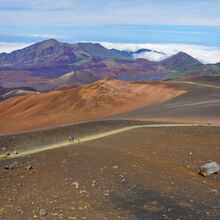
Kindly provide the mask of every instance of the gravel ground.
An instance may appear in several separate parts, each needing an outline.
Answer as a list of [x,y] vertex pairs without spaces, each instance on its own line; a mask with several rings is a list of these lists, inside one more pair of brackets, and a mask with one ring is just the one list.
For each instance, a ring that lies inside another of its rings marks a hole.
[[6,152],[10,151],[10,152],[29,149],[37,148],[43,145],[53,144],[58,142],[67,141],[70,136],[74,136],[75,138],[79,138],[95,134],[100,133],[124,127],[136,125],[149,124],[146,122],[141,121],[125,120],[109,120],[103,121],[94,121],[77,124],[49,129],[42,130],[38,131],[4,136],[0,136],[0,154],[6,153]]
[[[220,174],[204,178],[197,174],[199,167],[210,160],[219,162],[220,127],[173,127],[171,128],[140,128],[88,142],[77,144],[73,146],[43,152],[22,158],[0,161],[0,219],[99,219],[103,220],[128,219],[134,220],[139,219],[143,220],[148,219],[220,219],[220,213]],[[118,121],[106,122],[94,122],[77,125],[81,127],[81,133],[76,133],[82,135],[87,131],[93,133],[138,122]],[[42,131],[35,135],[35,142],[41,136],[50,137],[60,132],[62,138],[69,136],[72,131],[70,128],[59,128],[48,131]],[[24,146],[27,147],[26,138],[34,134],[30,133],[19,138],[21,147],[24,140]],[[8,137],[1,137],[6,141]]]

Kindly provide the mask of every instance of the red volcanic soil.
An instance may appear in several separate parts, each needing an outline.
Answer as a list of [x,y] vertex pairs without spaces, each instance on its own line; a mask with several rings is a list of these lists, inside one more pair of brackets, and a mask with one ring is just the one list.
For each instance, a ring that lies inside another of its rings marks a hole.
[[15,82],[20,81],[27,81],[40,79],[40,77],[32,76],[32,73],[30,71],[22,70],[1,70],[0,73],[0,80],[5,81]]
[[98,62],[91,62],[80,65],[83,69],[92,71],[95,75],[100,76],[120,78],[125,77],[133,77],[135,76],[138,80],[138,76],[143,76],[147,77],[149,74],[153,74],[157,75],[159,74],[163,75],[168,73],[168,71],[163,69],[155,62],[149,61],[146,59],[137,59],[133,61],[115,60],[106,60]]
[[34,76],[32,72],[27,70],[0,70],[0,84],[8,88],[25,87],[36,88],[34,89],[40,90],[42,86],[38,86],[41,85],[45,85],[46,89],[47,87],[47,83],[49,79],[47,77],[39,76]]
[[56,88],[55,90],[57,91],[66,90],[79,87],[81,85],[79,84],[72,84],[70,85],[62,85]]
[[155,82],[141,83],[127,82],[110,79],[104,79],[91,84],[68,90],[62,91],[55,91],[37,95],[29,95],[22,97],[10,99],[0,103],[0,135],[39,129],[49,127],[53,127],[70,123],[98,119],[110,115],[133,110],[149,105],[161,103],[183,94],[187,91],[175,85],[168,85],[164,83]]
[[126,112],[122,114],[114,115],[107,119],[131,119],[151,121],[181,122],[188,123],[205,123],[220,124],[220,98],[219,94],[220,90],[220,78],[214,77],[193,77],[193,78],[182,80],[174,80],[168,81],[165,83],[182,86],[189,92],[181,96],[179,96],[174,99],[159,104],[141,108],[130,112]]

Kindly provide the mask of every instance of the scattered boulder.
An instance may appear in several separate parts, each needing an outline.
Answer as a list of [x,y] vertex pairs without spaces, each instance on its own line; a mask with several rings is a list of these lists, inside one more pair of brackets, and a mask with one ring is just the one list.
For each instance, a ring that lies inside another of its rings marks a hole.
[[10,152],[6,152],[6,155],[9,156],[10,154]]
[[5,169],[9,170],[7,169],[13,169],[18,166],[18,162],[16,161],[15,161],[9,165],[5,165],[4,168]]
[[200,167],[199,174],[203,176],[207,176],[213,174],[215,174],[220,171],[220,166],[215,162],[209,162],[211,163],[206,163],[206,164]]
[[79,187],[79,183],[78,182],[74,182],[71,184],[75,186],[75,189],[78,189]]
[[5,165],[4,168],[4,169],[8,170],[9,169],[9,165]]
[[43,209],[40,209],[39,214],[41,216],[46,216],[47,215],[47,211]]
[[33,167],[30,165],[28,165],[27,168],[27,170],[33,170]]
[[9,165],[10,169],[14,169],[13,168],[18,166],[18,162],[16,161],[15,161]]

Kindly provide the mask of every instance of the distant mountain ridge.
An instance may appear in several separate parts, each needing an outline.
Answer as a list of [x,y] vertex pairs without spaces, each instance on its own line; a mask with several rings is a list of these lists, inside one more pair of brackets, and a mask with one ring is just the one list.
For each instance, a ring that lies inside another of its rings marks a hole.
[[0,83],[6,87],[10,88],[26,87],[30,87],[40,91],[47,91],[62,86],[74,84],[87,84],[106,77],[126,81],[160,80],[174,78],[181,78],[191,76],[216,76],[220,75],[220,63],[216,64],[210,64],[204,65],[191,56],[183,52],[178,53],[165,59],[160,62],[151,61],[141,57],[146,55],[147,52],[150,55],[157,53],[163,54],[163,53],[144,48],[134,51],[124,51],[113,49],[108,49],[98,43],[91,43],[81,42],[72,44],[60,42],[53,39],[39,42],[25,48],[8,53],[0,53]]
[[185,71],[191,69],[193,67],[197,67],[202,65],[203,64],[191,56],[183,52],[180,52],[160,62],[161,65],[166,68],[170,70],[179,71]]
[[58,64],[74,64],[78,62],[90,61],[94,57],[106,58],[123,59],[128,59],[126,60],[132,59],[132,53],[124,51],[113,49],[110,50],[97,43],[77,43],[75,44],[63,43],[53,39],[52,39],[33,44],[23,49],[17,50],[10,53],[0,53],[0,66],[6,67],[9,66],[26,66],[35,65]]
[[[32,45],[19,50],[12,51],[11,53],[0,53],[0,67],[24,66],[45,65],[57,65],[61,64],[78,65],[91,61],[95,57],[103,59],[110,59],[133,60],[134,55],[153,51],[149,49],[140,49],[134,52],[130,51],[123,51],[115,49],[108,49],[98,43],[93,43],[81,42],[72,44],[60,42],[54,39],[50,39],[40,42],[36,43]],[[160,53],[156,51],[152,52]]]

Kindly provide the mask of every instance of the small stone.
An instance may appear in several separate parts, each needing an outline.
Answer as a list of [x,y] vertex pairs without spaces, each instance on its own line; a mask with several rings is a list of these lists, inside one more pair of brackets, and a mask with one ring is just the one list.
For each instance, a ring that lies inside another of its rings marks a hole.
[[118,169],[120,167],[118,166],[113,166],[112,169]]
[[109,194],[109,190],[106,190],[104,194],[106,196],[110,195]]
[[10,152],[6,152],[6,155],[9,156],[10,154]]
[[202,181],[202,184],[206,184],[206,181]]
[[41,216],[46,216],[47,215],[47,211],[43,209],[40,209],[39,214]]
[[51,213],[51,215],[57,216],[59,214],[57,213]]
[[79,183],[78,182],[74,182],[71,184],[75,186],[75,189],[78,189],[79,187]]
[[18,154],[18,153],[15,149],[14,154]]
[[192,152],[189,152],[189,156],[192,156]]
[[19,214],[23,214],[23,212],[21,208],[18,208],[18,212]]
[[27,168],[27,170],[33,170],[33,167],[30,165],[28,165]]
[[151,154],[156,155],[156,152],[154,152]]
[[13,169],[13,168],[18,166],[18,162],[16,161],[13,162],[13,163],[9,165],[9,168],[12,169]]
[[9,169],[9,165],[5,165],[4,168],[4,169],[8,170]]

